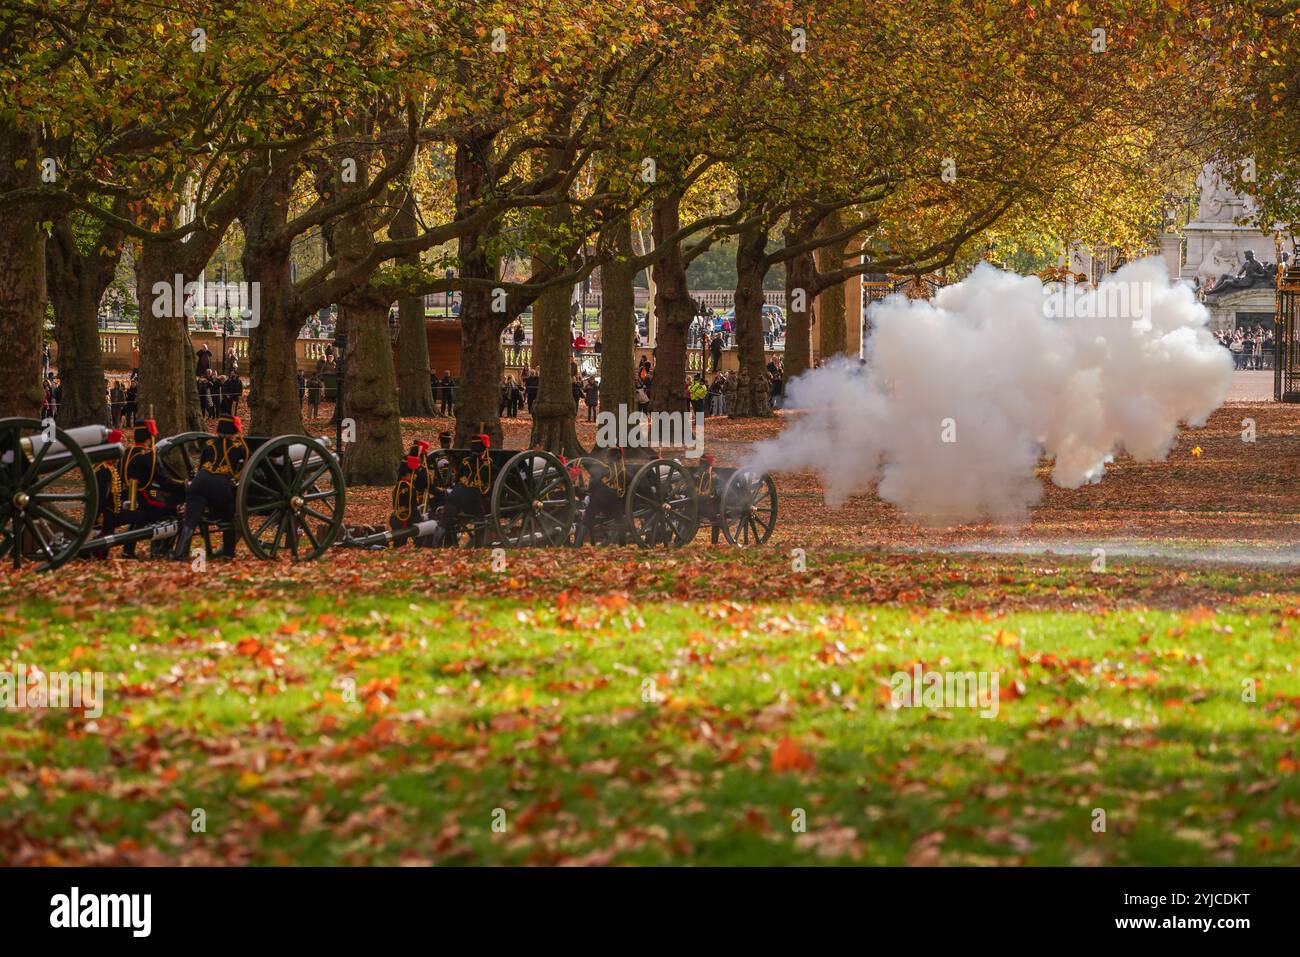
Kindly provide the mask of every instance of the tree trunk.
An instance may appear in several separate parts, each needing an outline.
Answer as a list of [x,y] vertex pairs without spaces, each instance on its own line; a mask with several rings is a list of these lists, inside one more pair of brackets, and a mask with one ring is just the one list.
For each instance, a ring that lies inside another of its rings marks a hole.
[[635,270],[625,261],[632,256],[631,224],[627,217],[621,217],[607,227],[612,231],[607,242],[618,258],[601,266],[602,311],[601,316],[601,361],[600,410],[617,413],[621,405],[629,413],[636,410],[635,395],[636,376],[635,363]]
[[[425,322],[424,302],[421,297],[410,297],[398,300],[399,319],[398,359],[400,371],[398,399],[401,416],[433,418],[435,411],[430,377],[431,373]],[[418,234],[418,225],[415,218],[416,200],[414,193],[408,191],[400,211],[388,230],[393,239],[411,238]],[[419,267],[420,256],[416,254],[405,260],[405,264]]]
[[[844,282],[840,282],[822,291],[818,299],[819,337],[819,356],[822,361],[847,351],[846,303]],[[847,244],[842,242],[824,247],[819,251],[820,271],[826,274],[843,268],[847,252]],[[837,232],[843,228],[841,215],[837,211],[828,216],[823,227],[827,233]]]
[[91,297],[89,288],[83,286],[70,290],[72,294],[61,294],[55,304],[56,336],[58,347],[58,370],[61,386],[61,400],[57,415],[59,426],[64,429],[95,424],[108,424],[110,420],[97,318],[100,297]]
[[[209,208],[203,217],[204,225],[183,239],[143,241],[136,266],[141,358],[139,406],[145,416],[151,407],[161,435],[204,430],[205,425],[200,417],[196,385],[194,379],[195,359],[186,316],[184,286],[199,280],[234,216],[235,203],[222,201]],[[157,209],[145,208],[147,219],[165,218],[169,222],[181,222],[181,201],[177,201],[166,217],[160,217]],[[250,170],[239,186],[224,198],[230,200],[251,190],[254,179]],[[168,291],[155,294],[153,289],[156,283],[165,283]],[[181,286],[180,301],[176,297],[175,286],[178,280]],[[196,301],[195,309],[204,304]]]
[[382,298],[364,290],[340,301],[340,315],[346,317],[347,345],[345,356],[345,416],[355,421],[355,443],[348,445],[343,459],[345,478],[348,485],[391,485],[397,479],[397,465],[403,451],[397,397],[397,386],[387,319],[388,305]]
[[763,333],[763,280],[768,268],[764,261],[767,240],[766,231],[758,226],[742,231],[738,241],[736,259],[738,277],[734,303],[738,358],[740,367],[736,389],[729,409],[731,417],[771,417],[770,386],[766,374],[766,345]]
[[[540,380],[538,395],[533,405],[530,445],[567,457],[576,457],[585,454],[576,434],[577,407],[572,394],[571,365],[574,359],[570,335],[572,286],[566,285],[546,290],[533,304],[533,356]],[[558,231],[566,226],[570,219],[564,206],[556,206],[546,212],[547,225]],[[540,275],[549,267],[560,266],[554,253],[547,252],[534,258],[534,273]]]
[[93,424],[106,424],[110,421],[98,323],[98,310],[104,292],[112,280],[121,252],[122,234],[118,230],[106,228],[97,230],[94,239],[97,248],[85,255],[78,247],[72,225],[65,216],[55,222],[46,245],[48,290],[55,317],[59,374],[62,390],[58,418],[61,427],[67,428]]
[[[41,212],[37,207],[22,205],[0,209],[0,339],[6,346],[0,350],[0,417],[16,416],[38,418],[43,400],[41,381],[43,327],[46,290],[45,261],[45,234],[41,226]],[[36,130],[29,126],[20,126],[0,112],[0,191],[38,186],[40,163]]]
[[813,289],[815,266],[811,253],[806,253],[788,261],[786,272],[786,290],[787,324],[784,361],[786,377],[793,378],[811,369],[811,305],[814,298]]
[[185,430],[190,431],[207,431],[207,423],[202,417],[199,403],[197,385],[197,360],[187,324],[182,331],[182,354],[183,364],[182,381],[185,394]]
[[461,370],[454,396],[456,417],[455,444],[457,448],[467,448],[472,436],[482,432],[489,435],[494,448],[501,448],[503,435],[500,421],[500,383],[504,374],[504,359],[500,342],[501,327],[496,315],[488,311],[489,296],[484,293],[476,293],[466,290],[462,295],[461,326]]
[[136,261],[137,300],[139,305],[140,380],[138,397],[139,416],[156,420],[160,435],[174,435],[187,430],[187,393],[184,380],[186,337],[186,317],[176,304],[175,287],[178,276],[182,288],[194,278],[175,271],[171,244],[145,240]]
[[289,263],[290,245],[284,237],[290,191],[290,175],[286,169],[267,177],[256,195],[239,214],[245,240],[242,263],[246,280],[257,285],[260,299],[258,315],[251,328],[249,347],[250,392],[248,406],[252,420],[246,431],[266,436],[303,433],[302,411],[297,392],[295,343],[302,318],[294,313]]
[[[504,359],[499,338],[509,320],[509,314],[492,311],[493,296],[489,290],[465,288],[462,292],[461,311],[461,368],[455,395],[456,426],[454,442],[457,448],[467,448],[473,435],[483,432],[489,435],[495,448],[501,447],[502,431],[499,417],[500,385],[504,372]],[[489,188],[492,145],[495,133],[474,131],[457,138],[455,161],[458,220],[472,215]],[[498,261],[489,250],[498,228],[495,222],[481,229],[471,230],[459,237],[458,245],[461,278],[498,280]]]
[[533,355],[540,379],[538,394],[533,406],[530,446],[540,446],[548,451],[569,457],[586,454],[576,436],[576,405],[573,398],[570,371],[572,348],[569,335],[571,287],[563,286],[545,291],[536,301],[533,308]]
[[[658,322],[651,404],[652,411],[689,411],[686,384],[688,330],[694,315],[680,243],[674,242],[653,267],[656,311]],[[674,193],[655,203],[652,216],[654,241],[657,249],[663,248],[665,241],[679,229],[681,195]]]

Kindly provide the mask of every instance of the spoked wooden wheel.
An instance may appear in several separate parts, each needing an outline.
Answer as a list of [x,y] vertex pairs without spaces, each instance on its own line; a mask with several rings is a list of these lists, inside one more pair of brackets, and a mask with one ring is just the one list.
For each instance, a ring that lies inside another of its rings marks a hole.
[[188,432],[158,439],[156,443],[157,459],[160,466],[169,478],[184,484],[192,480],[198,467],[199,459],[205,445],[216,438],[208,432]]
[[319,557],[341,533],[344,519],[345,486],[337,458],[322,442],[306,436],[284,435],[263,442],[251,456],[241,472],[236,500],[236,515],[240,532],[254,555],[262,559],[274,559],[286,548],[295,561],[310,561]]
[[736,471],[726,483],[723,489],[718,518],[727,541],[736,546],[762,545],[767,541],[776,523],[778,509],[776,488],[769,474],[740,469]]
[[565,465],[549,452],[528,450],[520,453],[511,458],[500,471],[494,484],[491,497],[491,512],[494,531],[501,544],[514,547],[532,545],[556,547],[566,544],[572,534],[576,510],[573,482]]
[[75,556],[89,538],[98,510],[98,488],[91,461],[80,447],[61,429],[54,429],[54,443],[46,441],[42,422],[33,419],[11,418],[0,420],[0,561],[10,559],[16,569],[25,561],[35,562],[38,572],[56,568]]
[[698,528],[698,503],[691,474],[678,463],[662,459],[648,463],[638,470],[629,485],[625,498],[627,523],[637,543],[646,548],[662,545],[681,548],[692,540]]

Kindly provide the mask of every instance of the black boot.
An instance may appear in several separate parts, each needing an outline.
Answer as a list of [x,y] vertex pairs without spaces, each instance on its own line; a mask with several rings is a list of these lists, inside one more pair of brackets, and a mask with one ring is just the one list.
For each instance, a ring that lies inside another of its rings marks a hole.
[[172,560],[177,561],[185,561],[189,560],[189,547],[192,539],[195,533],[196,527],[191,525],[185,524],[181,529],[177,536],[176,543],[171,555]]
[[239,538],[238,533],[233,530],[222,533],[222,549],[219,556],[224,559],[232,559],[236,557],[236,550]]

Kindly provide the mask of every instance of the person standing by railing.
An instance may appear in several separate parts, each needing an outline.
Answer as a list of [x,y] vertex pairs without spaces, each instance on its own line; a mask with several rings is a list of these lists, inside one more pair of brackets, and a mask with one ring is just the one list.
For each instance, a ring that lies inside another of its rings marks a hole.
[[450,370],[446,369],[441,381],[441,390],[440,415],[445,416],[454,415],[454,382]]
[[513,351],[513,364],[519,365],[526,336],[524,327],[521,319],[517,318],[514,323],[512,329]]
[[109,394],[110,419],[113,429],[120,429],[126,394],[120,379],[113,379]]
[[233,370],[226,380],[221,389],[222,401],[222,415],[238,417],[239,413],[239,406],[244,390],[242,380],[237,371]]
[[709,416],[716,416],[720,415],[720,404],[719,400],[722,392],[723,376],[718,373],[713,379],[708,388],[707,403],[707,410],[706,414]]
[[314,373],[306,382],[306,392],[309,417],[313,419],[319,418],[319,408],[324,392],[324,383],[318,374]]
[[540,386],[540,377],[536,368],[530,368],[526,370],[524,378],[524,385],[527,411],[531,417],[534,403],[536,401]]

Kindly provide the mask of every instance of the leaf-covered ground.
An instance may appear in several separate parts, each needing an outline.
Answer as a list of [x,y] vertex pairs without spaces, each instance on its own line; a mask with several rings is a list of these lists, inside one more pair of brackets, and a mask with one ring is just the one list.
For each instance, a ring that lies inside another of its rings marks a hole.
[[[437,863],[1292,864],[1300,859],[1300,680],[1293,629],[1300,628],[1300,581],[1288,567],[1111,559],[1102,573],[1086,558],[934,554],[932,546],[1016,540],[1014,529],[918,530],[870,495],[835,513],[822,508],[813,476],[781,476],[782,524],[771,546],[742,554],[698,543],[676,553],[605,550],[512,552],[499,572],[486,552],[337,551],[316,565],[213,562],[204,576],[161,563],[78,563],[46,576],[0,572],[0,655],[9,667],[104,672],[107,702],[99,719],[63,710],[0,712],[0,863]],[[1294,533],[1295,412],[1263,405],[1230,407],[1181,441],[1167,464],[1136,465],[1121,458],[1101,485],[1070,494],[1052,489],[1020,535],[1079,543],[1128,536],[1168,544],[1285,544]],[[923,670],[997,672],[1000,692],[996,718],[969,708],[893,708],[889,676],[919,664]],[[715,451],[731,461],[779,423],[719,423]],[[364,522],[368,500],[383,490],[355,496],[349,519]],[[1239,421],[1256,417],[1259,442],[1241,443]],[[793,548],[805,548],[807,568],[792,568]]]

